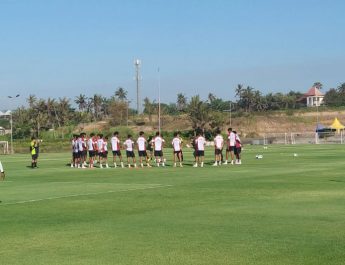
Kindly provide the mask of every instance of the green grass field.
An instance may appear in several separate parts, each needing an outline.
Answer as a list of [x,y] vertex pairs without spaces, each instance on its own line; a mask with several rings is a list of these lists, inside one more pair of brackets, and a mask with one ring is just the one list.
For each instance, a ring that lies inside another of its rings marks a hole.
[[[345,264],[345,162],[344,147],[340,145],[310,145],[306,146],[270,146],[266,151],[261,147],[247,146],[243,153],[243,165],[231,166],[196,168],[191,167],[192,158],[191,153],[184,154],[188,164],[184,168],[106,169],[87,170],[68,168],[69,154],[41,154],[39,168],[34,170],[28,168],[30,158],[24,155],[0,156],[7,174],[6,181],[0,183],[0,264],[50,264],[203,264],[207,265],[220,264],[314,264]],[[263,154],[263,159],[255,160],[255,154]],[[208,150],[208,161],[212,161],[212,151]]]

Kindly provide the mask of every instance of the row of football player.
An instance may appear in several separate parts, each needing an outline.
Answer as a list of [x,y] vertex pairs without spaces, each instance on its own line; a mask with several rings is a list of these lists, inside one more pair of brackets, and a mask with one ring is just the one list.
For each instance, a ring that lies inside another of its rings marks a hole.
[[[165,160],[163,154],[163,149],[165,141],[158,131],[151,141],[146,140],[144,132],[141,131],[135,143],[132,136],[128,135],[126,140],[121,144],[118,131],[114,133],[110,141],[113,158],[114,167],[117,167],[117,159],[120,166],[124,167],[123,157],[122,159],[121,149],[123,148],[126,152],[127,164],[128,168],[132,166],[137,167],[137,164],[134,151],[135,147],[138,151],[139,160],[139,164],[142,168],[145,162],[147,167],[151,167],[150,163],[152,152],[157,166],[165,166]],[[84,133],[78,135],[74,135],[72,142],[72,147],[73,153],[71,167],[86,168],[87,164],[87,154],[89,158],[88,167],[93,168],[98,157],[99,166],[108,168],[108,142],[109,138],[100,134],[96,135],[92,133],[88,139]],[[229,128],[227,139],[225,142],[219,130],[214,138],[215,156],[215,162],[213,166],[221,165],[222,157],[222,150],[226,144],[226,159],[224,164],[227,164],[229,155],[231,159],[231,164],[234,164],[234,159],[236,155],[236,164],[241,164],[241,142],[236,132]],[[202,134],[202,131],[198,131],[196,137],[192,139],[191,144],[194,149],[194,154],[195,160],[194,167],[204,167],[204,154],[206,141]],[[175,132],[171,145],[173,149],[174,168],[178,163],[181,168],[183,164],[182,140],[178,132]],[[149,156],[147,151],[149,151],[151,156]]]

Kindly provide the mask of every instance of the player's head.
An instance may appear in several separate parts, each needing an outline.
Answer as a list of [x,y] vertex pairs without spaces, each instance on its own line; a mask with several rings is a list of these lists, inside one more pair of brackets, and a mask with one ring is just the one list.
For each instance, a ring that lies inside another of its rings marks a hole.
[[160,136],[160,132],[158,130],[156,133],[156,136]]
[[104,139],[107,140],[108,140],[108,136],[105,136]]
[[139,136],[143,136],[144,134],[143,130],[142,132],[141,130],[139,133]]
[[98,134],[98,136],[100,139],[103,138],[103,134]]
[[119,134],[118,130],[117,132],[116,130],[113,134],[114,136],[118,136]]
[[131,133],[130,135],[129,133],[127,137],[129,138],[127,139],[129,139],[133,138],[132,137]]
[[237,132],[235,131],[231,131],[235,134],[237,134]]
[[196,131],[197,136],[201,136],[202,135],[202,131],[199,127]]
[[96,134],[92,133],[91,132],[90,137],[94,137],[95,135]]
[[219,135],[221,132],[219,128],[216,130],[216,134]]
[[174,132],[174,137],[176,137],[180,134],[178,132]]
[[228,132],[232,132],[232,128],[230,128],[232,127],[228,128]]

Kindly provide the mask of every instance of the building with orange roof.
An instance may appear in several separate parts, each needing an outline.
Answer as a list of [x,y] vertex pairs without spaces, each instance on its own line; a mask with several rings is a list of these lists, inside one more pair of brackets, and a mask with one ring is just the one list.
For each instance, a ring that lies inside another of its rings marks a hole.
[[324,94],[315,86],[311,87],[298,101],[303,102],[305,103],[307,107],[314,107],[319,106],[323,104],[324,96]]

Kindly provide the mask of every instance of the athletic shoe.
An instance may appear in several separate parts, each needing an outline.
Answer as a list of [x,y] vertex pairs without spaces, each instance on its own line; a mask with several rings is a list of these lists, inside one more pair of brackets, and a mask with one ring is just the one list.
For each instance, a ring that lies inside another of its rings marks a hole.
[[192,166],[196,168],[197,166],[198,168],[198,164],[196,163]]

